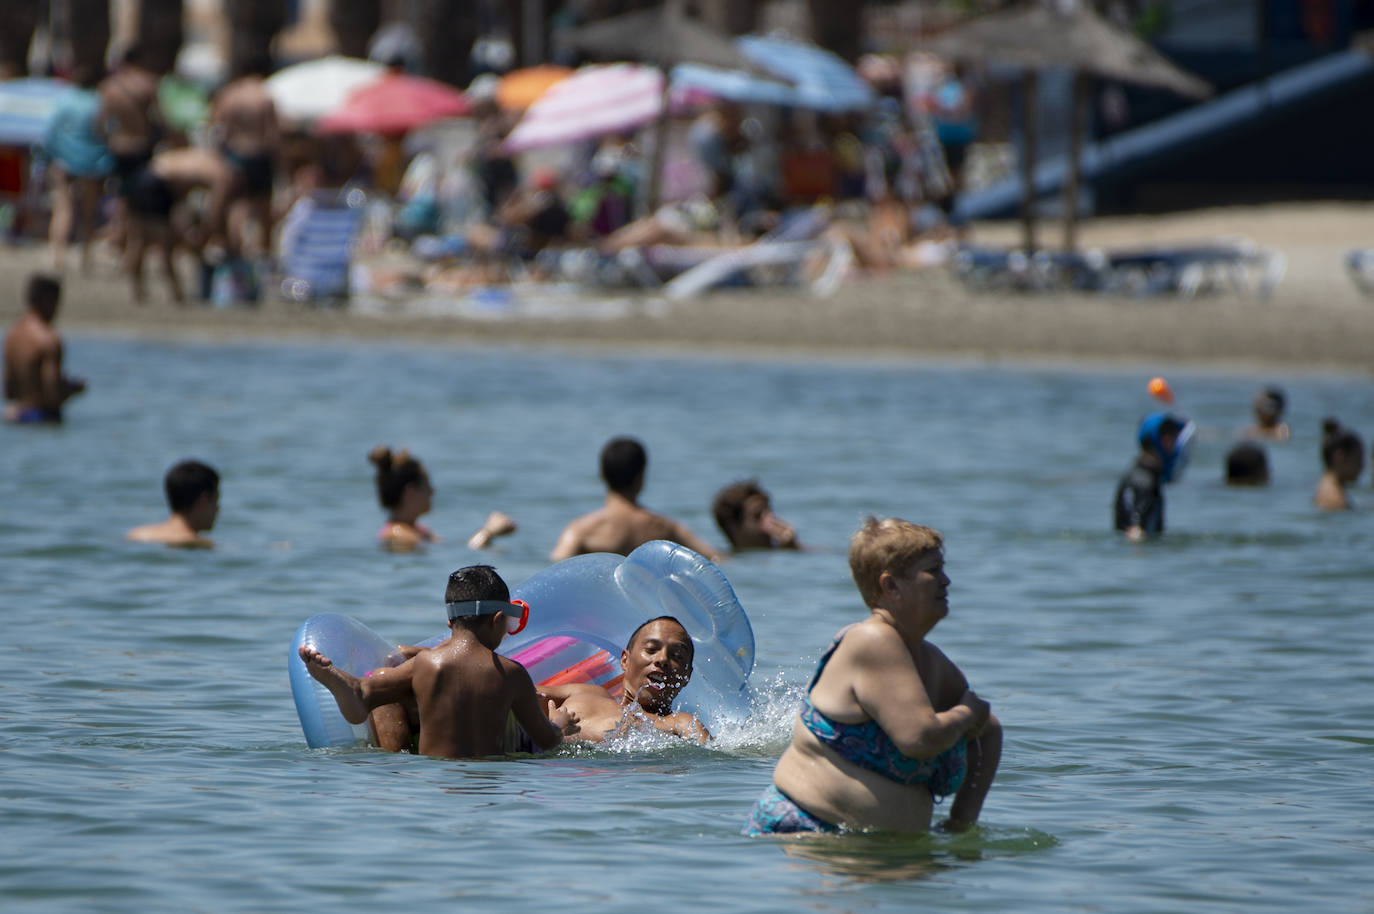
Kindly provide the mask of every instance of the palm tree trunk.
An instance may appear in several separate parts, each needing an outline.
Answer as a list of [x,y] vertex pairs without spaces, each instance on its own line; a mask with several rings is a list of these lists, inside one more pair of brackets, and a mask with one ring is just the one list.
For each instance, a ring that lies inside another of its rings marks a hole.
[[279,0],[224,0],[231,31],[231,38],[229,56],[229,67],[231,75],[237,75],[252,67],[252,63],[270,57],[270,42],[285,25],[285,5]]
[[173,71],[184,39],[183,24],[183,0],[141,0],[137,24],[138,42],[143,53],[144,65],[153,72],[164,75]]
[[0,78],[11,78],[27,75],[27,60],[29,45],[38,20],[39,4],[20,0],[0,3]]
[[67,17],[66,32],[71,47],[73,67],[99,73],[103,68],[111,34],[108,0],[66,0],[65,4],[54,4],[54,12],[62,11],[62,6]]
[[367,57],[368,44],[381,23],[381,10],[379,0],[335,0],[329,6],[329,24],[335,34],[340,55],[362,58]]
[[861,51],[862,27],[866,0],[807,0],[812,23],[812,37],[815,42],[851,62],[857,61]]
[[416,0],[412,10],[412,25],[422,44],[423,66],[425,75],[455,85],[463,86],[469,82],[471,49],[479,34],[477,4],[469,0]]

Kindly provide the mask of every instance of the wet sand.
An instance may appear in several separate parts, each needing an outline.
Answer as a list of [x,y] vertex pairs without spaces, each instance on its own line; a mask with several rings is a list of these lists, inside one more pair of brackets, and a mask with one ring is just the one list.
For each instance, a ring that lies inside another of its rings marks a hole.
[[[150,271],[151,303],[138,307],[130,301],[127,282],[103,254],[90,275],[82,275],[70,256],[59,327],[71,332],[166,338],[344,338],[641,347],[682,347],[726,353],[823,352],[845,357],[943,357],[1015,360],[1127,361],[1374,372],[1374,298],[1363,297],[1346,274],[1343,257],[1350,248],[1374,245],[1374,204],[1313,203],[1207,210],[1184,214],[1092,220],[1080,228],[1080,246],[1122,248],[1243,237],[1285,255],[1287,272],[1271,297],[1233,291],[1187,299],[1175,297],[1113,297],[1089,293],[989,293],[966,289],[945,267],[854,276],[831,299],[817,299],[796,288],[721,292],[676,305],[648,296],[596,296],[616,312],[613,317],[567,314],[499,318],[409,314],[404,306],[376,309],[305,306],[272,300],[254,308],[172,305],[155,270]],[[26,274],[51,266],[45,245],[0,248],[0,317],[7,325],[19,310]],[[971,241],[995,245],[1014,244],[1020,235],[1015,223],[980,223],[973,227]],[[1058,242],[1060,230],[1056,223],[1041,225],[1040,243]]]

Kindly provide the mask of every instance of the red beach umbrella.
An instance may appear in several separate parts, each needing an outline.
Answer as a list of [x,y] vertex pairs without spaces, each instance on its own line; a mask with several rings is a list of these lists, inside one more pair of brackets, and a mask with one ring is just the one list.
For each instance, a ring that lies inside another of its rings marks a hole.
[[397,73],[387,73],[374,82],[355,89],[339,107],[316,122],[318,132],[331,133],[351,132],[360,133],[401,134],[443,118],[462,116],[471,112],[472,105],[460,90],[436,80]]

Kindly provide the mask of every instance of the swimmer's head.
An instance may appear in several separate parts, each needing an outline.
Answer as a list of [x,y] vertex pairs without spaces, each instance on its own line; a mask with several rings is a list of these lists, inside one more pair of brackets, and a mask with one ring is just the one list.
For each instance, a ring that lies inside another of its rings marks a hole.
[[171,512],[185,518],[194,530],[210,530],[217,515],[220,478],[218,473],[211,466],[196,460],[184,460],[171,467],[164,476],[164,491]]
[[1341,425],[1336,419],[1329,417],[1322,420],[1323,434],[1321,452],[1325,469],[1334,473],[1345,482],[1353,482],[1362,474],[1364,459],[1364,443],[1358,434],[1352,430]]
[[421,463],[404,449],[394,452],[386,446],[377,446],[369,453],[368,458],[377,468],[375,479],[380,505],[389,510],[399,506],[408,486],[415,485],[423,486],[432,494],[433,490],[427,472]]
[[45,273],[35,273],[29,277],[26,289],[26,301],[29,307],[50,320],[55,313],[61,296],[61,282],[56,277]]
[[755,478],[733,483],[720,490],[713,499],[712,511],[718,526],[735,549],[756,548],[766,548],[772,545],[772,538],[762,526],[762,519],[771,512],[771,500],[769,495],[760,485]]
[[647,464],[647,454],[645,448],[636,438],[621,436],[612,439],[605,444],[600,455],[601,476],[610,490],[634,498],[642,486]]
[[1270,480],[1269,465],[1266,451],[1262,446],[1254,442],[1241,442],[1233,447],[1226,455],[1225,470],[1225,480],[1227,485],[1242,486],[1263,486],[1268,484]]
[[[488,565],[472,565],[458,569],[449,576],[444,597],[446,606],[477,601],[489,601],[502,604],[510,604],[510,592],[508,586],[493,567]],[[488,613],[455,616],[450,610],[449,623],[452,628],[462,628],[476,632],[487,630],[494,633],[498,630],[493,626],[495,615]],[[503,626],[498,632],[503,635],[506,631]],[[516,607],[512,605],[511,610],[514,615]]]
[[1173,413],[1157,412],[1149,415],[1142,421],[1138,435],[1140,446],[1145,450],[1158,456],[1162,462],[1162,477],[1164,482],[1173,482],[1181,477],[1187,462],[1194,426],[1187,418]]
[[631,635],[621,657],[626,697],[635,699],[645,710],[658,714],[668,713],[681,690],[689,683],[693,671],[694,645],[685,627],[674,617],[665,615],[653,618],[640,625]]
[[943,549],[943,538],[937,530],[893,517],[881,519],[870,516],[851,538],[848,555],[852,576],[862,597],[869,606],[875,606],[882,595],[879,580],[884,572],[896,575],[905,574],[918,562],[933,552],[938,553]]
[[1271,427],[1277,425],[1281,420],[1286,404],[1286,397],[1284,391],[1276,386],[1268,386],[1255,393],[1252,402],[1252,408],[1258,424],[1263,427]]

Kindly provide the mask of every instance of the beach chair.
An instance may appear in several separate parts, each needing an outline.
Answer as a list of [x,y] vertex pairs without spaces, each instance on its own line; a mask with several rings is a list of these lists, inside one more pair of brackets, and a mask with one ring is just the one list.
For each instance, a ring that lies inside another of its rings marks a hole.
[[1286,260],[1281,253],[1264,249],[1245,239],[1222,239],[1215,242],[1107,252],[1108,268],[1111,275],[1110,290],[1146,295],[1175,294],[1190,298],[1206,292],[1227,291],[1251,291],[1267,298],[1286,272]]
[[1374,296],[1374,248],[1352,249],[1347,253],[1345,262],[1348,274],[1358,290],[1366,296]]
[[954,273],[965,285],[978,290],[993,290],[1039,292],[1064,289],[1095,290],[1103,287],[1106,262],[1104,255],[1099,251],[1073,252],[1038,251],[1029,256],[1023,250],[1010,250],[961,244],[950,262]]
[[281,292],[284,298],[299,302],[347,299],[349,292],[349,277],[354,243],[362,222],[364,198],[361,192],[317,191],[296,201],[283,219],[279,237],[282,268]]

